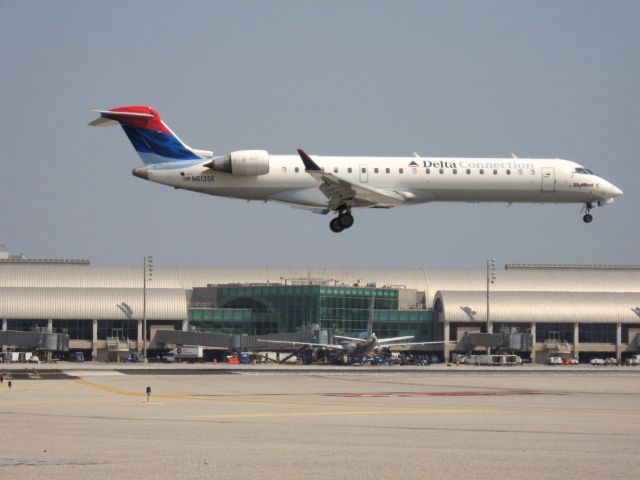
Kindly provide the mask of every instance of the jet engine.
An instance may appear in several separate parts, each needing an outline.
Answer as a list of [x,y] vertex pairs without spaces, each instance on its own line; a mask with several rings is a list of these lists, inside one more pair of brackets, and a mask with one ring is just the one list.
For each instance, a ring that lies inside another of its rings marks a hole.
[[269,171],[269,155],[267,151],[263,150],[245,150],[232,152],[222,157],[215,158],[204,166],[213,170],[231,173],[232,175],[243,176],[254,176],[267,174]]

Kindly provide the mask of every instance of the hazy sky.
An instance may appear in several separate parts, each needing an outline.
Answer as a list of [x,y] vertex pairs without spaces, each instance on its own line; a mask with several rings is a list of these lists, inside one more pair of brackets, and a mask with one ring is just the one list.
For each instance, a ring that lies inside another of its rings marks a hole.
[[[137,264],[146,253],[165,265],[258,266],[264,265],[482,267],[487,257],[496,256],[498,262],[639,264],[640,198],[640,2],[634,1],[256,1],[219,2],[207,1],[0,1],[0,205],[0,242],[30,257],[86,257],[98,264]],[[330,218],[275,204],[249,203],[171,189],[130,175],[140,161],[120,128],[88,128],[92,110],[132,104],[148,104],[159,110],[167,124],[190,145],[219,153],[252,148],[293,155],[298,146],[320,155],[365,155],[488,156],[557,157],[579,161],[625,191],[614,205],[595,209],[593,224],[582,224],[579,205],[429,204],[392,210],[356,210],[354,228],[336,235],[327,228]]]

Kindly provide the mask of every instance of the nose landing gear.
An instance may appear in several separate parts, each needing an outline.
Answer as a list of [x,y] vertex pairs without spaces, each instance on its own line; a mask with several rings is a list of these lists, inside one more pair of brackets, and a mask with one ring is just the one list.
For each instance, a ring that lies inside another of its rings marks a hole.
[[332,232],[338,233],[345,229],[349,228],[354,224],[354,219],[352,215],[349,210],[340,210],[338,216],[330,221],[330,228]]
[[594,206],[590,203],[586,203],[584,209],[585,214],[583,217],[583,221],[586,223],[590,223],[593,221],[593,217],[590,213],[590,212],[593,207]]

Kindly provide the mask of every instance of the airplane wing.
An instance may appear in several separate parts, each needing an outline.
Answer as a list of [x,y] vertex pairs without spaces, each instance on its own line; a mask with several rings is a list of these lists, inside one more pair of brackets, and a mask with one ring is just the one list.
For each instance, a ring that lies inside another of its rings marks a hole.
[[390,345],[386,345],[383,347],[393,350],[394,347],[400,347],[423,346],[436,344],[455,343],[459,343],[456,341],[431,341],[429,342],[415,342],[401,343],[397,343]]
[[310,343],[304,342],[286,341],[282,341],[263,339],[257,339],[258,342],[289,345],[293,346],[302,347],[306,346],[312,348],[324,348],[338,350],[344,350],[341,345],[332,344]]
[[306,171],[315,179],[320,182],[319,190],[329,199],[328,209],[335,210],[342,206],[357,207],[368,207],[372,206],[385,207],[391,207],[396,206],[404,202],[407,197],[397,192],[384,190],[374,187],[331,173],[326,172],[313,161],[303,149],[298,149],[298,152],[304,164]]
[[334,335],[333,337],[334,339],[352,341],[350,342],[365,343],[369,341],[367,339],[359,338],[344,336]]
[[412,336],[404,336],[400,337],[396,337],[379,339],[377,341],[378,344],[382,344],[391,342],[395,342],[397,341],[410,339],[415,338]]

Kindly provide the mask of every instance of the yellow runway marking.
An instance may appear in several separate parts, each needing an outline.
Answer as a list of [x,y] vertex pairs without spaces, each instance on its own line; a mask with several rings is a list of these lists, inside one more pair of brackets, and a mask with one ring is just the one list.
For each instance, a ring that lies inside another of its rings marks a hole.
[[81,385],[87,386],[110,393],[114,393],[120,395],[128,396],[143,397],[147,394],[143,392],[140,393],[129,391],[115,387],[110,386],[87,381],[83,379],[75,379],[74,382]]
[[[303,407],[308,407],[313,406],[324,407],[328,406],[326,402],[304,402],[278,401],[262,399],[257,398],[253,399],[242,398],[246,394],[241,394],[237,396],[222,396],[212,395],[200,396],[188,395],[166,394],[156,394],[155,398],[166,399],[181,400],[214,401],[218,403],[227,403],[236,404],[240,403]],[[94,388],[109,393],[126,396],[137,397],[143,397],[147,394],[143,392],[136,392],[106,385],[92,382],[82,379],[76,379],[75,382],[81,385]],[[351,402],[334,402],[329,406],[341,407],[339,406],[352,407],[359,405]],[[320,395],[311,393],[312,394],[288,394],[282,396],[310,397]],[[383,405],[379,406],[367,404],[360,404],[361,406],[369,408],[385,408],[388,406]],[[247,394],[250,396],[256,397],[261,394]]]
[[[258,398],[242,398],[246,395],[257,397],[261,394],[240,394],[236,396],[226,395],[222,396],[214,395],[196,396],[192,395],[160,394],[155,395],[156,399],[211,401],[218,403],[235,404],[255,404],[259,405],[304,408],[312,407],[331,408],[338,408],[345,407],[350,409],[361,407],[369,410],[361,410],[355,411],[354,415],[368,415],[392,413],[400,414],[407,413],[491,413],[510,414],[527,413],[573,415],[628,415],[639,416],[640,412],[630,411],[604,412],[596,410],[549,408],[538,408],[480,407],[474,408],[428,407],[412,405],[394,406],[392,410],[388,410],[389,405],[373,405],[369,403],[302,401],[297,402],[284,400],[280,401],[269,400]],[[303,412],[234,414],[199,418],[232,418],[280,416],[303,416],[342,415],[349,414],[352,410],[348,412],[325,412],[313,413]],[[92,382],[82,379],[77,379],[73,381],[84,386],[95,388],[102,391],[119,395],[134,397],[146,397],[146,392],[135,392]],[[281,395],[285,397],[296,397],[301,398],[321,395],[317,393],[309,393],[301,394],[294,393]]]

